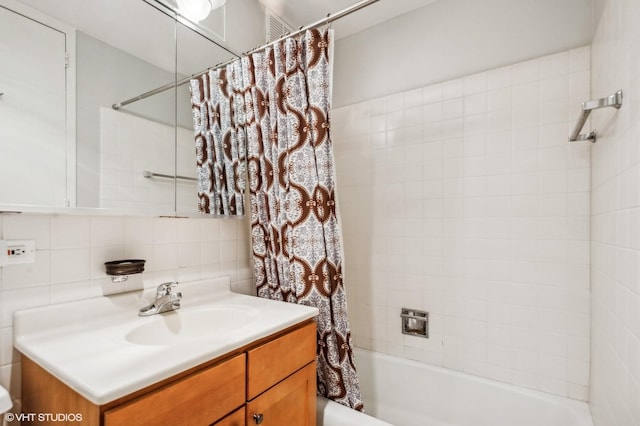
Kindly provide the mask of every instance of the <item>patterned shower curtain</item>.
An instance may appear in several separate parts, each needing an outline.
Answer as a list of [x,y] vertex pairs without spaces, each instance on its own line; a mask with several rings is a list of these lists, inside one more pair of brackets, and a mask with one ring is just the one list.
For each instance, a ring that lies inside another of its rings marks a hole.
[[330,135],[330,55],[331,31],[310,30],[298,38],[289,38],[250,56],[242,58],[245,99],[249,181],[251,200],[251,228],[257,290],[259,296],[317,307],[320,312],[317,322],[318,332],[318,393],[357,410],[363,409],[352,351],[352,339],[348,322],[346,296],[343,282],[341,236],[336,213],[333,150]]
[[245,189],[246,157],[244,95],[240,89],[242,81],[240,61],[237,61],[221,69],[213,70],[190,80],[190,89],[196,146],[197,170],[198,206],[201,213],[224,215],[244,215],[243,202]]

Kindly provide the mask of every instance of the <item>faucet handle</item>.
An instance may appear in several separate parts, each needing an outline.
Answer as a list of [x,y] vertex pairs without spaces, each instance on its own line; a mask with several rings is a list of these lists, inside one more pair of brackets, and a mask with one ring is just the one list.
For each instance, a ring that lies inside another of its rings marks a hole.
[[176,288],[178,284],[177,280],[173,282],[167,282],[160,284],[157,288],[157,297],[160,297],[165,296],[172,293],[172,289]]

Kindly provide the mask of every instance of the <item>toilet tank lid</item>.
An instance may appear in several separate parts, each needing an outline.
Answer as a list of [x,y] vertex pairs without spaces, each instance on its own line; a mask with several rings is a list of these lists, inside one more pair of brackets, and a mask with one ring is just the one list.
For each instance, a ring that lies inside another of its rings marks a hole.
[[12,408],[12,403],[10,395],[4,387],[0,386],[0,413],[3,413],[7,411]]

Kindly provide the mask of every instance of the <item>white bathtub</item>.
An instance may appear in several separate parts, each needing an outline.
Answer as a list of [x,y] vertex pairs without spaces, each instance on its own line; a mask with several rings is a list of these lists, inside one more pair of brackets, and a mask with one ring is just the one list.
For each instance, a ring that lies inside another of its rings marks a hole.
[[356,348],[355,355],[366,412],[372,416],[364,415],[322,398],[318,399],[318,426],[379,426],[391,424],[398,426],[594,426],[586,403],[477,377],[454,371]]
[[375,418],[366,414],[354,410],[320,396],[317,396],[317,426],[392,426],[391,424]]

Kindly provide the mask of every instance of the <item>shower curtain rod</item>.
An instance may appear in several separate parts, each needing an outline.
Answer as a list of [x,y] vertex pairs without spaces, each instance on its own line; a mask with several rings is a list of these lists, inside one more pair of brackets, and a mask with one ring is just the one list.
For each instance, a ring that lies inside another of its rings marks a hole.
[[[336,13],[327,15],[327,17],[299,29],[287,35],[246,52],[244,55],[249,55],[264,49],[283,40],[300,34],[308,30],[316,28],[331,23],[362,9],[381,0],[363,0]],[[149,91],[137,96],[121,102],[112,105],[113,110],[117,110],[124,106],[176,87],[186,84],[193,78],[202,74],[210,70],[214,70],[235,62],[238,58],[224,62],[180,80],[170,83]]]

